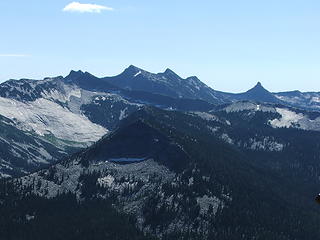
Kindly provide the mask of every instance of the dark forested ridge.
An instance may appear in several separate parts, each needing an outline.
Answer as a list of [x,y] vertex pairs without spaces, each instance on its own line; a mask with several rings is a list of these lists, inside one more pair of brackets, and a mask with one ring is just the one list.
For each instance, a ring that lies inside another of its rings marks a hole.
[[4,179],[0,182],[1,193],[6,193],[5,196],[1,195],[0,222],[0,239],[13,240],[42,240],[89,239],[98,240],[103,239],[132,240],[151,240],[151,237],[147,237],[134,226],[134,218],[128,215],[119,213],[113,208],[110,200],[92,199],[79,202],[74,194],[68,193],[59,195],[52,199],[41,198],[31,194],[23,196],[15,194],[12,190],[12,185]]
[[[236,113],[216,112],[214,121],[194,113],[184,113],[147,107],[132,114],[121,122],[116,130],[85,150],[76,154],[56,165],[35,174],[1,184],[1,233],[9,239],[19,239],[22,233],[34,240],[37,236],[46,237],[38,239],[57,239],[61,236],[69,236],[65,239],[84,239],[91,234],[90,239],[147,239],[146,234],[161,239],[314,239],[320,238],[320,209],[313,199],[318,190],[319,154],[319,144],[320,136],[318,132],[287,128],[281,129],[274,129],[266,123],[272,113],[255,112],[254,116],[247,111]],[[130,159],[127,163],[113,162],[123,158]],[[45,236],[49,228],[54,230],[54,235]],[[274,142],[282,145],[275,147]],[[256,142],[250,141],[253,136]]]

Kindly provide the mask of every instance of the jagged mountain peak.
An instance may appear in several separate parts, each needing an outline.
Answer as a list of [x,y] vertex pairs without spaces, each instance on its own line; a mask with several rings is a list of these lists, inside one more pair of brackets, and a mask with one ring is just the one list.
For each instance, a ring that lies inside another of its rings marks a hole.
[[135,77],[139,74],[143,72],[147,72],[146,71],[140,68],[133,65],[131,65],[125,69],[122,74],[119,75],[125,75],[127,77]]
[[104,81],[123,89],[130,90],[148,92],[176,98],[198,99],[206,101],[210,103],[224,103],[224,98],[222,97],[216,96],[216,91],[207,86],[203,83],[196,77],[192,77],[184,79],[177,74],[169,68],[163,72],[157,73],[152,73],[144,70],[132,65],[128,66],[121,74],[114,77],[107,77],[103,78]]
[[262,83],[259,81],[258,81],[255,87],[262,87],[263,89]]
[[262,83],[260,82],[258,82],[255,86],[246,92],[244,93],[238,94],[241,100],[247,100],[261,102],[278,103],[282,102],[280,100],[276,98],[273,94],[263,87]]
[[131,65],[125,69],[122,74],[123,74],[135,77],[142,73],[148,73],[149,77],[151,76],[155,77],[157,75],[174,76],[180,78],[174,71],[169,68],[167,68],[164,72],[157,74],[149,72],[143,69],[133,65]]
[[81,78],[84,77],[94,77],[93,75],[88,72],[83,72],[82,70],[74,71],[76,70],[71,70],[69,74],[70,75],[68,75],[64,78],[69,79],[77,79],[81,77]]
[[137,71],[142,70],[142,69],[134,65],[131,65],[125,69],[128,70],[133,70]]
[[[257,83],[254,87],[250,89],[246,92],[245,93],[253,95],[273,95],[265,88],[264,88],[261,82],[257,82]],[[259,99],[254,99],[257,100]]]
[[264,88],[261,82],[260,81],[258,82],[257,83],[254,87],[247,91],[247,92],[258,91],[262,91],[270,93],[269,92],[266,88]]
[[159,75],[174,83],[181,82],[182,79],[183,81],[183,78],[181,77],[176,73],[172,70],[168,68],[165,71],[165,72],[157,74]]
[[85,74],[84,73],[82,70],[74,71],[76,70],[71,70],[69,74],[68,74],[66,78],[69,78],[81,75]]
[[202,81],[196,76],[189,76],[191,77],[187,77],[187,81],[188,79],[191,80]]
[[102,79],[95,76],[88,72],[84,72],[80,70],[76,71],[72,70],[69,75],[64,78],[64,82],[68,84],[76,85],[81,88],[85,90],[94,91],[102,91],[118,90],[118,88]]
[[174,71],[169,68],[167,68],[164,73],[164,74],[169,75],[179,76],[174,72]]

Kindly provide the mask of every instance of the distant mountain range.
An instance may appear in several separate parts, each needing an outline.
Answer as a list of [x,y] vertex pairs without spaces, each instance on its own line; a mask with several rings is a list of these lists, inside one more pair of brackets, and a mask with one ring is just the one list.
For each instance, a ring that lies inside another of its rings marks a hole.
[[59,80],[65,84],[70,84],[75,85],[85,90],[92,91],[118,91],[123,92],[126,90],[137,92],[148,92],[152,94],[156,94],[175,98],[194,99],[206,101],[210,103],[217,104],[232,102],[242,100],[263,102],[289,104],[295,107],[316,110],[320,109],[320,92],[302,92],[296,91],[288,92],[272,93],[265,89],[259,81],[255,87],[246,92],[237,94],[218,91],[211,88],[202,82],[195,76],[184,79],[169,69],[162,73],[155,74],[131,65],[120,74],[113,77],[108,77],[98,78],[87,72],[77,71],[71,71],[69,75],[65,77],[47,78],[38,83],[33,80],[26,79],[16,80],[10,80],[1,84],[0,96],[24,100],[33,100],[40,97],[42,91],[54,88]]
[[123,73],[113,77],[98,78],[87,72],[73,71],[66,77],[61,76],[39,80],[10,80],[0,85],[0,239],[63,239],[67,236],[71,239],[138,239],[276,239],[283,240],[320,238],[318,206],[313,203],[313,198],[319,189],[320,163],[320,93],[285,92],[272,94],[259,83],[247,92],[236,94],[213,90],[195,77],[182,78],[169,69],[162,73],[154,74],[130,65]]
[[[290,107],[294,107],[298,109],[317,111],[320,106],[320,93],[306,93],[296,92],[270,93],[259,83],[253,88],[244,93],[236,94],[216,91],[207,86],[196,77],[182,78],[169,69],[162,73],[154,74],[131,65],[120,74],[113,77],[98,78],[87,72],[77,71],[71,71],[69,75],[65,77],[46,78],[42,80],[32,80],[28,79],[12,80],[0,84],[0,110],[3,126],[9,126],[22,135],[31,135],[39,139],[36,145],[43,146],[44,142],[47,147],[41,147],[41,152],[28,154],[25,148],[34,148],[34,142],[26,140],[26,146],[16,143],[18,150],[4,148],[9,152],[4,155],[13,157],[1,157],[0,172],[3,176],[28,172],[36,166],[40,167],[55,161],[66,154],[76,151],[80,148],[87,146],[101,138],[105,134],[116,127],[119,121],[143,106],[148,105],[170,110],[207,112],[214,111],[219,105],[228,104],[240,101],[248,101],[265,104],[269,103]],[[14,139],[2,138],[2,143],[6,144]],[[305,123],[301,125],[308,129],[311,123]],[[298,114],[297,116],[290,116],[301,119],[306,119]],[[311,128],[315,130],[316,121]],[[299,121],[291,119],[290,121]]]
[[246,100],[260,102],[277,103],[290,105],[299,108],[305,108],[318,111],[320,108],[320,93],[285,92],[281,93],[272,93],[265,89],[259,81],[256,86],[246,92],[237,94],[218,91],[211,88],[202,82],[196,77],[191,77],[184,79],[177,75],[172,70],[168,69],[163,73],[154,74],[133,66],[129,66],[124,72],[117,76],[103,78],[101,79],[119,88],[154,93],[177,98],[200,99],[215,104],[227,103],[242,100]]

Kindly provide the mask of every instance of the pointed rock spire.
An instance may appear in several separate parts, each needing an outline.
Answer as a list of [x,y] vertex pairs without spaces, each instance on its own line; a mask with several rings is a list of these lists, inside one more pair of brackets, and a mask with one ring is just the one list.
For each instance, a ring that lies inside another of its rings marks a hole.
[[240,98],[244,100],[248,100],[262,102],[278,103],[281,101],[274,96],[274,95],[264,88],[260,81],[255,86],[246,92],[241,94],[239,94]]

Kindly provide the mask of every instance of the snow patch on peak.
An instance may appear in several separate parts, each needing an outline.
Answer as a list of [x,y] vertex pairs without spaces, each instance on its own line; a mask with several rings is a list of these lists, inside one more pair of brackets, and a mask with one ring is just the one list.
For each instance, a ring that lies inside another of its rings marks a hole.
[[140,69],[134,76],[135,77],[139,76],[142,72]]

